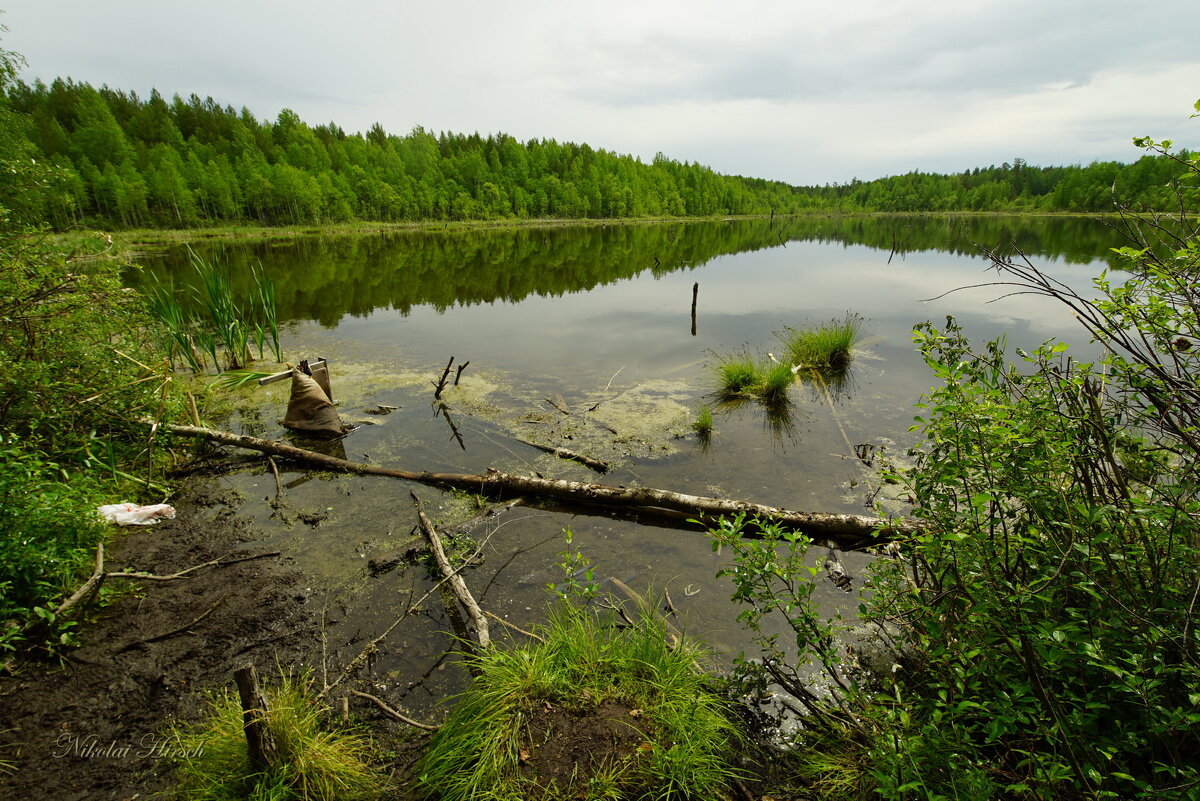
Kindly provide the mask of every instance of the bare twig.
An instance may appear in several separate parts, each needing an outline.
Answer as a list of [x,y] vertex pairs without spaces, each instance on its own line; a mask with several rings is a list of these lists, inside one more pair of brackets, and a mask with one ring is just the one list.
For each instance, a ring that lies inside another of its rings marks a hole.
[[430,732],[436,732],[440,727],[419,722],[404,715],[379,698],[373,695],[355,690],[350,690],[350,693],[357,696],[374,702],[384,713],[397,720],[411,726]]
[[534,633],[521,628],[491,612],[485,610],[484,614],[489,617],[507,627],[539,642],[545,642],[544,638]]
[[554,455],[559,458],[578,462],[600,473],[605,473],[610,469],[610,465],[606,462],[599,460],[559,447],[540,444],[518,437],[512,437],[518,442]]
[[222,559],[213,560],[187,568],[176,573],[167,575],[159,575],[142,572],[112,572],[104,574],[104,578],[118,578],[157,581],[170,581],[185,578],[195,571],[208,567],[222,567],[242,562],[280,555],[281,551],[271,551],[249,556],[226,560]]
[[447,380],[449,374],[455,358],[452,355],[446,366],[440,379],[434,384],[435,388],[435,400],[440,399],[442,393],[445,387]]

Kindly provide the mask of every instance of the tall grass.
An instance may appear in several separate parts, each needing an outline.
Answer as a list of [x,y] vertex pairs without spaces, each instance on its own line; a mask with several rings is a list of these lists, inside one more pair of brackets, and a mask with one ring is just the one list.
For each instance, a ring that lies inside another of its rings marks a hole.
[[842,369],[849,365],[854,347],[862,337],[864,321],[860,315],[848,313],[842,318],[837,318],[806,329],[787,328],[778,335],[790,363],[799,367],[819,369]]
[[181,797],[198,801],[230,801],[251,798],[269,801],[365,801],[382,797],[387,782],[371,765],[376,754],[367,736],[354,730],[327,731],[321,724],[322,709],[307,681],[284,678],[275,686],[266,688],[271,730],[279,749],[279,764],[265,772],[257,772],[250,766],[240,702],[235,692],[227,690],[213,697],[209,716],[198,724],[171,728],[171,747],[164,750],[175,765]]
[[[544,643],[511,650],[493,649],[468,659],[475,678],[432,741],[418,768],[424,794],[444,800],[624,797],[674,799],[718,797],[735,772],[727,760],[736,741],[735,729],[724,714],[723,702],[707,689],[708,678],[692,667],[702,652],[689,641],[671,650],[662,623],[645,615],[639,625],[622,630],[606,625],[589,612],[565,604],[556,609],[542,633]],[[545,782],[520,767],[535,758],[542,743],[528,741],[531,722],[553,705],[581,718],[607,702],[622,703],[631,710],[625,724],[635,731],[642,744],[597,766],[576,762],[570,788]]]

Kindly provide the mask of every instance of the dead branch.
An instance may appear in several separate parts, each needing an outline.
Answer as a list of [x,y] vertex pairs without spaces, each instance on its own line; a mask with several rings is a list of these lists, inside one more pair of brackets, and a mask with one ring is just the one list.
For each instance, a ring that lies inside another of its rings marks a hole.
[[205,611],[188,623],[164,633],[145,638],[128,643],[113,653],[123,653],[141,645],[161,641],[186,631],[203,620],[221,604],[229,595],[225,595],[212,604]]
[[208,567],[222,567],[242,562],[280,555],[281,551],[272,551],[228,560],[216,559],[190,567],[170,575],[159,575],[142,572],[111,572],[104,574],[104,578],[114,578],[135,579],[155,581],[170,581],[185,578],[195,571]]
[[[374,557],[368,562],[368,568],[372,576],[377,576],[392,570],[405,560],[413,549],[413,544],[422,540],[418,535],[407,539],[398,547]],[[484,522],[496,517],[504,511],[525,503],[523,498],[518,497],[489,507],[471,519],[446,529],[444,534],[451,536],[466,534]]]
[[458,386],[461,378],[462,374],[470,363],[469,360],[459,365],[456,369],[456,373],[453,386]]
[[439,400],[446,384],[448,376],[454,361],[454,357],[451,356],[440,379],[434,384],[435,388],[434,400]]
[[354,690],[350,690],[351,694],[370,700],[376,704],[384,713],[397,720],[411,726],[430,732],[436,732],[440,727],[419,722],[409,718],[396,710],[379,698],[373,695]]
[[923,529],[918,521],[906,518],[882,518],[850,514],[801,512],[746,501],[693,495],[648,487],[626,487],[525,476],[492,471],[482,475],[410,471],[352,462],[269,440],[206,428],[180,425],[162,424],[163,428],[179,435],[200,437],[231,446],[255,450],[299,461],[325,469],[361,475],[376,475],[403,479],[445,488],[456,488],[491,497],[521,495],[594,505],[629,509],[648,516],[706,519],[741,513],[822,537],[832,537],[845,549],[860,549],[897,537],[914,534]]
[[410,492],[417,510],[419,522],[429,544],[440,572],[447,578],[450,587],[459,601],[466,610],[475,630],[475,635],[480,648],[486,650],[490,645],[490,636],[488,624],[481,609],[467,587],[465,582],[449,563],[442,546],[441,539],[422,507],[420,500],[415,494]]
[[[104,546],[101,542],[97,544],[95,566],[92,575],[69,597],[60,604],[54,611],[55,618],[61,615],[80,603],[92,597],[99,589],[103,582],[109,576],[104,571]],[[41,619],[33,618],[24,625],[22,630],[26,631],[34,627]]]
[[544,445],[517,437],[512,437],[518,442],[554,455],[559,458],[578,462],[600,473],[606,473],[610,468],[608,463],[559,447]]
[[568,416],[571,414],[570,410],[561,394],[556,394],[554,398],[545,398],[544,401],[552,406],[562,414]]
[[[370,656],[377,652],[379,644],[397,628],[401,622],[411,614],[418,610],[425,601],[436,592],[440,590],[450,577],[443,577],[419,599],[402,612],[392,624],[381,634],[368,643],[331,683],[327,683],[317,697],[320,699],[337,686],[348,676],[362,667]],[[455,574],[465,568],[468,562],[483,549],[481,545],[472,556],[455,570]]]
[[251,665],[235,671],[234,675],[243,712],[243,726],[247,741],[250,764],[256,770],[264,772],[272,767],[279,757],[279,750],[269,724],[270,714],[266,699],[259,686],[255,668]]

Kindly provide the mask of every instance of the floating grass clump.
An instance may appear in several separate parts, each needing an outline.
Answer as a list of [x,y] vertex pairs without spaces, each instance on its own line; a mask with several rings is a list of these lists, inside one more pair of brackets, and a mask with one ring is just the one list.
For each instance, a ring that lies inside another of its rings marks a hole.
[[864,321],[860,315],[847,313],[844,317],[803,329],[788,328],[778,335],[784,347],[787,359],[792,365],[814,369],[844,369],[851,361],[853,349],[861,338]]
[[760,361],[744,351],[718,357],[716,370],[720,394],[727,397],[748,396],[762,381],[763,366]]
[[737,733],[725,715],[724,702],[707,689],[708,677],[693,668],[702,651],[689,641],[669,649],[662,621],[645,616],[638,625],[622,630],[605,624],[592,614],[565,604],[555,610],[539,644],[511,650],[492,649],[467,659],[475,677],[448,719],[433,737],[417,769],[424,796],[448,801],[589,798],[652,798],[659,799],[718,798],[735,772],[728,761]]
[[274,687],[265,689],[270,716],[269,726],[279,750],[278,764],[264,772],[251,767],[244,728],[242,710],[237,693],[228,690],[212,698],[210,716],[196,725],[172,728],[171,747],[163,751],[175,763],[181,797],[198,801],[230,801],[248,798],[275,801],[364,801],[380,798],[386,789],[386,778],[371,765],[375,752],[367,736],[353,730],[328,731],[320,724],[323,707],[311,691],[310,683],[284,678]]
[[718,385],[717,398],[723,405],[753,399],[768,405],[782,404],[788,401],[788,391],[795,381],[795,375],[790,365],[756,358],[743,351],[718,356],[715,371]]
[[757,394],[764,403],[774,405],[785,403],[788,399],[788,391],[795,381],[795,374],[790,365],[786,364],[771,364],[765,368],[757,388]]
[[708,406],[702,406],[698,411],[695,419],[692,423],[692,428],[700,437],[704,438],[711,437],[714,430],[714,421],[712,411]]

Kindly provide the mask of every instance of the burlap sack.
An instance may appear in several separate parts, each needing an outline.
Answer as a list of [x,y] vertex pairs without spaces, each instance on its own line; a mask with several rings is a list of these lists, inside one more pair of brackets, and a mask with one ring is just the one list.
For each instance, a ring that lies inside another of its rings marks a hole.
[[347,431],[332,403],[317,381],[298,370],[293,370],[291,393],[286,416],[281,423],[290,429],[312,435],[328,437],[339,436]]

